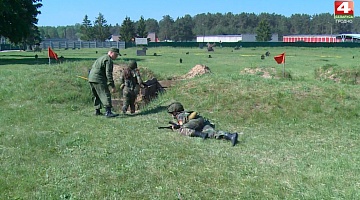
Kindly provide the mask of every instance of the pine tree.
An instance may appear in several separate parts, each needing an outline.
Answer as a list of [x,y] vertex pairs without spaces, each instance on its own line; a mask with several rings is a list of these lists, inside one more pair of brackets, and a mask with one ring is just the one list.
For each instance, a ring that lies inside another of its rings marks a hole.
[[141,38],[146,38],[148,34],[146,30],[146,26],[145,21],[142,15],[141,17],[137,24],[137,36]]
[[107,24],[107,22],[104,17],[100,12],[99,14],[95,21],[94,26],[94,32],[95,40],[98,41],[105,41],[105,40],[110,38],[111,37],[110,28]]
[[80,28],[80,30],[81,34],[80,39],[84,41],[89,41],[94,39],[94,36],[92,24],[90,20],[89,20],[87,15],[86,14],[83,20],[83,22]]
[[271,40],[271,36],[272,36],[269,24],[266,20],[261,20],[256,30],[256,35],[257,33],[256,40],[257,41],[263,41],[261,42],[269,41]]
[[159,38],[161,38],[161,40],[168,40],[173,38],[174,30],[174,20],[168,15],[164,16],[163,15],[163,19],[159,21]]
[[134,22],[132,21],[131,21],[130,17],[125,17],[125,18],[121,26],[120,31],[121,38],[126,42],[131,42],[136,35],[135,26]]
[[36,25],[38,21],[37,16],[41,12],[37,10],[42,7],[41,0],[30,0],[32,1],[26,0],[2,0],[0,3],[0,12],[2,15],[0,18],[0,36],[3,36],[7,38],[12,42],[17,43],[23,42],[31,38],[37,37],[39,33]]

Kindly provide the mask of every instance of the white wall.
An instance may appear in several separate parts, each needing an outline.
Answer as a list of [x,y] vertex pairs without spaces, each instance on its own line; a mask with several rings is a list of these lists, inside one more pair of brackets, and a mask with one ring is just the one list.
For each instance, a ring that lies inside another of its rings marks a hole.
[[242,41],[242,36],[240,35],[227,35],[221,36],[223,35],[218,35],[216,36],[197,36],[197,42],[229,42],[235,42]]

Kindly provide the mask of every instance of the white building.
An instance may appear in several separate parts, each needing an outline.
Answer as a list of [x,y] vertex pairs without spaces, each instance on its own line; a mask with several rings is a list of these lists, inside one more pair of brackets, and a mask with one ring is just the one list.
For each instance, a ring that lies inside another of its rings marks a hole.
[[[238,42],[256,42],[256,34],[242,34],[240,35],[199,35],[197,37],[197,42]],[[278,34],[272,34],[271,42],[278,42]]]
[[202,35],[204,36],[197,36],[197,42],[237,42],[242,41],[242,35],[210,35],[206,36]]

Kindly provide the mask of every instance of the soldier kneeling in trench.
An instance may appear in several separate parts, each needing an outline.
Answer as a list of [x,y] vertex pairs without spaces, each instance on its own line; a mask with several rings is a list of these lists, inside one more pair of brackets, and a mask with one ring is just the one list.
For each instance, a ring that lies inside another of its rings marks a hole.
[[139,93],[140,87],[144,87],[144,84],[140,75],[140,73],[137,67],[137,62],[135,61],[131,61],[129,65],[121,72],[120,77],[120,87],[123,91],[123,96],[124,100],[122,110],[123,114],[127,112],[129,105],[130,107],[130,111],[131,113],[135,113],[135,101]]

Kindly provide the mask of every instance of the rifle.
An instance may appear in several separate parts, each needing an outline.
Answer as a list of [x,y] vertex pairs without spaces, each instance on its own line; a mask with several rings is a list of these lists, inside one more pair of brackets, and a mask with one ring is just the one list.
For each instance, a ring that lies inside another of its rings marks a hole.
[[171,129],[172,131],[172,126],[160,126],[162,127],[158,127],[158,129]]
[[157,129],[171,129],[172,130],[174,126],[174,130],[175,129],[181,128],[179,127],[181,126],[173,122],[169,121],[168,123],[172,125],[168,126],[157,127],[159,128]]

